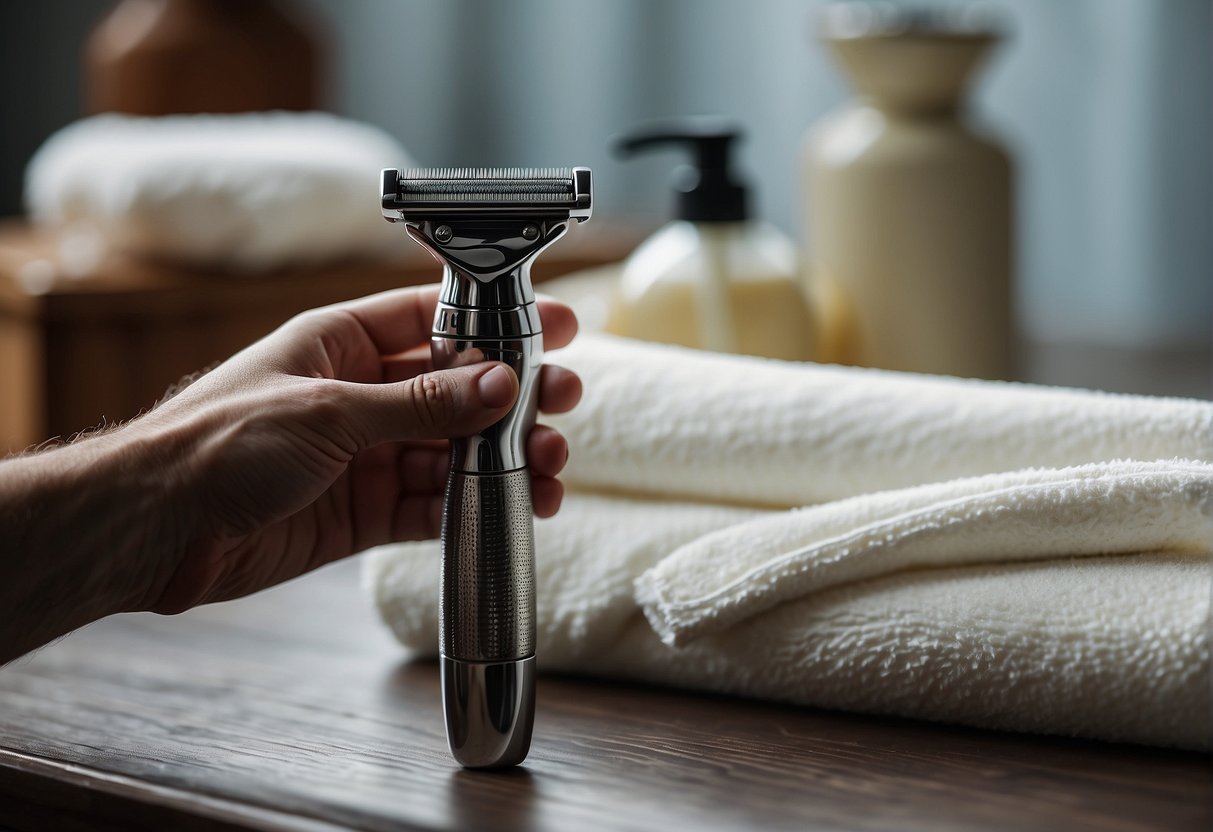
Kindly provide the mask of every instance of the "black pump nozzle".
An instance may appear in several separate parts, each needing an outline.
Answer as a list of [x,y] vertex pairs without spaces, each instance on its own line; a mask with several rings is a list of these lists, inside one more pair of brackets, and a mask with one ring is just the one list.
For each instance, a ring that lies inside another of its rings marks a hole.
[[651,125],[620,137],[612,143],[618,155],[627,156],[649,147],[664,145],[684,145],[695,149],[695,158],[688,171],[680,172],[674,183],[676,194],[676,217],[694,222],[738,222],[748,219],[747,189],[744,183],[734,181],[731,170],[731,149],[734,142],[742,137],[742,131],[736,123],[714,118],[687,118]]

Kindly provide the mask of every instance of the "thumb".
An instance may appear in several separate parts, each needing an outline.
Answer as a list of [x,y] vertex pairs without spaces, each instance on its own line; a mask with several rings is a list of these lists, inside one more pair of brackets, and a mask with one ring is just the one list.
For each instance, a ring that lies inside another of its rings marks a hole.
[[368,384],[342,383],[347,391],[346,416],[351,420],[368,447],[385,442],[415,439],[438,439],[471,435],[501,419],[513,404],[518,394],[518,379],[511,368],[499,362],[483,362],[474,365],[428,372],[402,382],[387,384]]

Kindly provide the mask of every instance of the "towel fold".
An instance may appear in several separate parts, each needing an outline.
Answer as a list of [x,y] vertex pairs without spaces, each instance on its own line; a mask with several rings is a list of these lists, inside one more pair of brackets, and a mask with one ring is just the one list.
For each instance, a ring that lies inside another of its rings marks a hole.
[[[919,718],[981,727],[1200,749],[1209,749],[1209,591],[1213,575],[1207,555],[1165,552],[911,570],[845,584],[800,597],[676,649],[664,644],[643,616],[633,582],[674,551],[718,530],[779,515],[759,509],[570,493],[558,517],[536,524],[537,660],[540,669],[722,693],[798,705]],[[364,577],[386,624],[413,655],[432,656],[438,649],[439,545],[430,542],[383,547],[368,554]]]
[[[558,518],[536,523],[539,667],[625,678],[808,705],[948,721],[978,726],[1204,749],[1209,748],[1209,612],[1213,578],[1213,404],[732,358],[598,337],[552,356],[582,374],[587,393],[580,408],[557,421],[570,440],[569,495]],[[384,619],[402,643],[423,654],[437,650],[438,546],[434,542],[382,548],[368,557],[366,578]]]
[[[614,643],[625,630],[645,622],[634,599],[634,579],[680,544],[730,525],[751,520],[765,513],[759,510],[721,505],[688,504],[649,498],[638,499],[569,494],[558,517],[535,522],[538,661],[542,669],[591,670],[595,657]],[[433,655],[437,650],[439,551],[437,540],[420,543],[391,545],[369,552],[364,578],[382,617],[402,644],[422,655]],[[661,653],[671,652],[654,639]]]
[[786,602],[835,586],[909,570],[1092,555],[1144,553],[1209,554],[1213,506],[1213,465],[1195,462],[1105,463],[1065,469],[1039,469],[940,483],[852,498],[799,511],[781,512],[703,536],[674,551],[637,580],[637,596],[655,630],[670,645],[682,645],[704,635],[719,632]]

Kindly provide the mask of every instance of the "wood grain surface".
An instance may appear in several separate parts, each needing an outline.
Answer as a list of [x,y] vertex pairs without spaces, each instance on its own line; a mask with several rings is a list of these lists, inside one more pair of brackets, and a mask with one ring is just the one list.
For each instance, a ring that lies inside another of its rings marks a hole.
[[0,671],[0,825],[15,829],[352,829],[647,830],[655,829],[1144,830],[1210,828],[1211,770],[1204,754],[986,732],[900,720],[799,709],[654,688],[547,676],[539,681],[535,743],[526,766],[506,773],[475,773],[457,769],[445,749],[435,664],[408,661],[377,621],[358,585],[358,563],[346,562],[249,599],[164,618],[142,613],[102,621]]

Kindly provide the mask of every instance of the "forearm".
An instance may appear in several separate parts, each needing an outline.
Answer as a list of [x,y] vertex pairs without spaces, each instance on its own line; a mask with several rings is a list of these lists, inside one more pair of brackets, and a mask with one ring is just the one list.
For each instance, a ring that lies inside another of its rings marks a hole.
[[172,546],[172,511],[169,506],[172,490],[163,460],[155,459],[137,429],[127,428],[55,449],[0,462],[0,663],[6,662],[105,615],[141,608],[156,578],[153,553],[159,547]]

